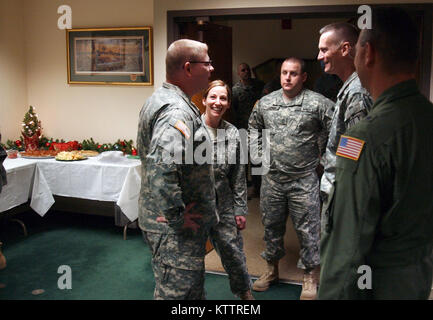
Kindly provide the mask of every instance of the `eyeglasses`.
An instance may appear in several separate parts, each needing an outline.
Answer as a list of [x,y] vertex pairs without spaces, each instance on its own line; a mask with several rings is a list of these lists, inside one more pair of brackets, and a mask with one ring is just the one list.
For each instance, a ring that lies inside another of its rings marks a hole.
[[212,64],[212,60],[208,60],[210,61],[188,61],[191,63],[202,63],[206,66],[210,66]]

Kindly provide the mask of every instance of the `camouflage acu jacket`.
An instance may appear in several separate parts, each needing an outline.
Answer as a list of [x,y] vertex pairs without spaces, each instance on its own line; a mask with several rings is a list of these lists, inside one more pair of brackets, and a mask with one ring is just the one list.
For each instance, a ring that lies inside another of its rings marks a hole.
[[251,84],[247,85],[242,84],[240,81],[235,84],[232,89],[232,106],[234,113],[235,111],[236,126],[239,130],[241,128],[248,129],[248,121],[253,107],[255,103],[259,100],[261,96],[264,83],[261,81],[255,78],[251,79]]
[[[146,102],[140,112],[137,141],[137,148],[142,164],[142,172],[141,187],[139,199],[139,225],[142,230],[153,232],[164,232],[173,233],[179,231],[183,224],[183,213],[186,205],[195,201],[196,205],[191,211],[200,213],[203,218],[199,220],[201,227],[210,228],[219,221],[216,213],[215,186],[212,164],[208,162],[199,165],[194,157],[194,150],[200,145],[211,152],[210,138],[201,120],[199,111],[186,94],[178,87],[165,82]],[[168,220],[168,224],[155,222],[158,216],[163,216]]]
[[[241,156],[241,149],[239,132],[235,126],[224,120],[222,120],[217,132],[217,137],[213,142],[213,164],[216,188],[218,214],[247,215],[247,187],[245,169],[245,164],[246,160],[242,161]],[[203,123],[205,123],[203,113],[202,118]]]
[[336,163],[336,152],[339,142],[341,134],[343,134],[356,123],[366,116],[372,105],[372,100],[368,92],[363,88],[356,72],[354,72],[345,82],[338,93],[331,124],[329,136],[325,154],[323,159],[324,173],[321,180],[321,193],[329,195],[335,179]]
[[252,133],[254,129],[259,131],[257,147],[261,149],[260,134],[261,129],[270,129],[270,177],[277,177],[279,181],[285,178],[290,179],[315,170],[319,162],[319,155],[325,148],[328,134],[328,130],[334,105],[332,101],[322,95],[304,88],[296,97],[286,104],[283,98],[283,88],[261,98],[255,106],[249,120],[249,128],[250,144],[254,146],[257,142]]

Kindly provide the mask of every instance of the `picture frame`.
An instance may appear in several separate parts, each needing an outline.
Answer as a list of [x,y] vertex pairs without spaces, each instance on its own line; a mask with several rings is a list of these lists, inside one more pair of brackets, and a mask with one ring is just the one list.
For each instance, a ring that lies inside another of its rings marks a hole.
[[102,28],[80,29],[68,29],[66,33],[67,51],[67,60],[68,84],[89,84],[147,86],[153,86],[153,54],[152,31],[152,27],[124,27],[122,28]]

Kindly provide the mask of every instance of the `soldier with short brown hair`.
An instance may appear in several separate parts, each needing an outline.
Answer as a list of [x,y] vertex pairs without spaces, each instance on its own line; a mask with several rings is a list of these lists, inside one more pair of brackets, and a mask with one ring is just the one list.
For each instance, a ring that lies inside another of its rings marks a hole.
[[[327,139],[329,123],[331,119],[333,102],[322,95],[302,87],[307,78],[307,74],[303,68],[304,62],[300,59],[292,57],[285,60],[281,68],[281,89],[273,92],[261,98],[254,108],[249,120],[250,147],[260,149],[264,147],[260,142],[263,135],[262,130],[270,130],[270,163],[269,172],[262,177],[262,183],[260,195],[260,204],[264,229],[265,251],[260,255],[267,261],[267,270],[253,285],[254,291],[266,291],[271,284],[278,282],[279,277],[278,268],[278,262],[285,255],[284,244],[284,237],[287,218],[291,218],[301,246],[300,257],[298,267],[304,269],[304,279],[301,299],[314,299],[316,295],[317,283],[314,272],[319,263],[320,211],[319,186],[319,180],[315,170],[319,162],[319,156]],[[258,135],[252,134],[257,129]]]
[[194,150],[199,146],[211,146],[210,138],[200,118],[200,111],[191,101],[191,96],[206,88],[213,68],[210,61],[206,44],[186,39],[173,42],[168,49],[166,60],[167,75],[162,87],[155,91],[145,103],[140,112],[137,141],[137,148],[142,164],[141,187],[139,201],[139,226],[152,252],[152,265],[156,284],[154,294],[154,299],[180,300],[205,299],[204,280],[204,259],[207,239],[210,228],[218,222],[215,199],[215,184],[211,162],[199,163],[194,157]]

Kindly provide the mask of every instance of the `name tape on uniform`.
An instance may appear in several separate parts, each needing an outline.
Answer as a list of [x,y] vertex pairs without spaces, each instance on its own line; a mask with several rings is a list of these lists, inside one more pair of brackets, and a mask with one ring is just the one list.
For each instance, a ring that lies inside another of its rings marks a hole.
[[336,153],[336,155],[354,160],[358,160],[362,150],[365,143],[365,141],[359,139],[344,135],[341,135],[339,144]]

